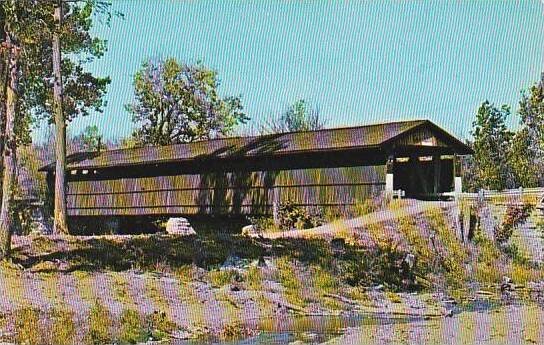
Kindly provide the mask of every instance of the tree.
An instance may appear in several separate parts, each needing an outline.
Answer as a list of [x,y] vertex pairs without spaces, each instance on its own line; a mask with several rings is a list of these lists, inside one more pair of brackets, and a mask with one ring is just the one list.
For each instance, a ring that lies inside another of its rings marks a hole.
[[67,148],[72,152],[81,151],[94,152],[102,150],[107,149],[108,145],[104,142],[97,126],[87,126],[84,131],[80,134],[71,138],[68,143]]
[[[10,142],[9,153],[14,158],[18,146],[28,144],[30,140],[30,131],[32,122],[39,119],[46,119],[53,123],[53,84],[55,80],[53,76],[52,52],[53,48],[53,33],[58,30],[59,40],[63,42],[61,49],[64,56],[60,62],[61,71],[64,77],[62,81],[64,90],[62,102],[64,120],[68,121],[77,116],[89,114],[91,109],[100,111],[104,103],[103,98],[109,79],[96,77],[84,70],[84,64],[103,54],[105,47],[104,42],[91,34],[94,13],[104,13],[109,9],[107,2],[95,0],[86,0],[71,2],[65,5],[65,12],[63,24],[57,28],[53,16],[53,12],[58,0],[5,0],[0,3],[0,26],[7,29],[2,34],[5,43],[8,39],[16,43],[19,51],[16,68],[9,71],[17,70],[15,83],[19,91],[12,97],[13,104],[6,101],[4,110],[5,126],[4,136],[6,136],[3,155],[4,161],[7,156],[6,152]],[[14,179],[6,175],[10,173],[7,165],[12,163],[5,161],[2,180],[9,182],[2,185],[3,191],[11,191]],[[10,196],[2,195],[3,204],[0,214],[9,218]],[[12,105],[16,110],[15,116],[10,119],[7,114]],[[9,226],[1,229],[2,234],[10,234]],[[4,219],[1,224],[9,224],[9,219]],[[9,245],[9,241],[3,241],[1,245]],[[6,100],[10,92],[5,92]]]
[[240,97],[233,96],[221,98],[218,93],[219,82],[217,72],[206,67],[200,62],[195,65],[181,63],[172,58],[164,60],[150,60],[144,63],[134,78],[135,101],[125,106],[127,111],[132,115],[133,122],[141,126],[133,134],[134,138],[142,145],[165,145],[213,138],[228,135],[237,124],[246,122],[248,118],[244,113]]
[[534,141],[527,127],[521,127],[515,134],[512,141],[512,145],[509,156],[509,160],[517,187],[531,188],[539,186],[539,176],[541,179],[542,166],[538,164],[537,151],[535,151]]
[[474,156],[473,165],[477,179],[477,187],[482,188],[500,190],[513,187],[513,182],[512,173],[508,158],[513,135],[508,129],[505,122],[510,114],[510,108],[505,104],[499,109],[486,100],[479,108],[477,112],[476,119],[473,123],[473,128],[471,133],[474,139],[473,147],[475,152]]
[[515,146],[513,149],[513,168],[522,186],[527,187],[532,187],[544,184],[544,81],[544,73],[542,73],[541,80],[537,83],[530,87],[529,92],[523,92],[518,113],[520,117],[521,127],[516,137]]
[[321,118],[319,108],[313,106],[303,99],[299,99],[287,108],[285,112],[279,117],[271,120],[264,126],[261,132],[266,133],[281,133],[297,131],[317,130],[325,127],[325,123]]
[[5,116],[3,126],[4,133],[3,137],[4,141],[3,146],[2,193],[0,215],[0,261],[10,256],[11,242],[11,207],[13,184],[15,177],[16,159],[15,161],[16,147],[16,114],[19,77],[19,61],[20,49],[17,43],[17,39],[11,30],[10,25],[5,23],[5,36],[4,49],[8,49],[8,60],[7,64],[8,72],[8,80],[6,89]]
[[66,152],[66,121],[64,117],[62,96],[63,90],[61,67],[61,55],[60,30],[62,26],[63,12],[62,0],[58,0],[54,10],[54,18],[56,27],[53,31],[52,44],[52,56],[53,76],[54,80],[53,87],[53,98],[54,120],[56,129],[55,142],[55,153],[56,161],[55,172],[54,203],[54,230],[58,233],[68,233],[67,214],[67,208],[65,190]]

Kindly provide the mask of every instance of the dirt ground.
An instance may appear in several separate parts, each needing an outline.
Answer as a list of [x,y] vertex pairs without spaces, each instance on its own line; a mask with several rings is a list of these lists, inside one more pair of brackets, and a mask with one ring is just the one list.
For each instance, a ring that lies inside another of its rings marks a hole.
[[542,325],[544,318],[544,310],[541,306],[533,305],[511,305],[492,310],[468,311],[449,317],[416,321],[404,324],[374,325],[369,325],[359,328],[351,328],[342,336],[325,343],[327,345],[353,344],[364,345],[376,344],[383,345],[428,344],[487,345],[544,344],[544,329]]

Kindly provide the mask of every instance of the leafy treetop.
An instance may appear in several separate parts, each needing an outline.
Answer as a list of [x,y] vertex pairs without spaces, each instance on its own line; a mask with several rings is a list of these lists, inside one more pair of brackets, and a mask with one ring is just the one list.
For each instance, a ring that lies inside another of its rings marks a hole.
[[165,60],[150,60],[144,63],[134,78],[135,101],[125,106],[128,112],[132,114],[133,121],[141,126],[132,134],[139,144],[164,145],[202,140],[228,135],[237,124],[246,122],[248,118],[244,113],[240,97],[232,96],[221,98],[218,93],[219,82],[217,72],[204,66],[201,62],[194,65],[179,62],[171,57]]

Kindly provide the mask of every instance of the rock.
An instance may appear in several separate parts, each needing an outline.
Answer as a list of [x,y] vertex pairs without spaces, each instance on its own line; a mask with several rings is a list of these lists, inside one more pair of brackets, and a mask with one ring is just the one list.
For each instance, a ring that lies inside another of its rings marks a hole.
[[186,218],[178,217],[176,218],[169,218],[166,225],[166,231],[168,234],[185,236],[196,235],[196,233]]
[[404,259],[404,261],[410,270],[411,269],[414,267],[416,259],[415,255],[408,253]]
[[258,235],[258,232],[255,226],[256,225],[247,225],[242,228],[242,235],[245,236],[254,236]]
[[500,288],[502,292],[509,291],[513,291],[515,288],[512,282],[512,279],[508,277],[504,276],[502,279],[502,284],[501,282]]

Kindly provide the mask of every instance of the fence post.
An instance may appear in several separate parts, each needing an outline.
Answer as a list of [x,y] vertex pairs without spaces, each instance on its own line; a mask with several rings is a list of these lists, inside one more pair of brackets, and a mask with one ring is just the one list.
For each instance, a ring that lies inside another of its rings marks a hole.
[[279,225],[279,211],[280,193],[279,188],[278,186],[274,186],[273,193],[273,201],[272,206],[273,220],[275,225]]

